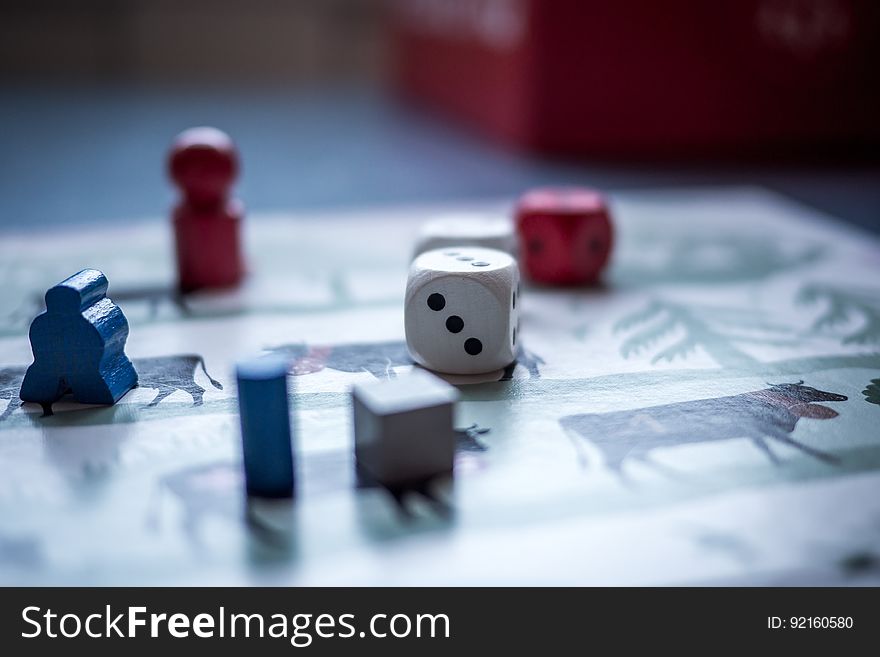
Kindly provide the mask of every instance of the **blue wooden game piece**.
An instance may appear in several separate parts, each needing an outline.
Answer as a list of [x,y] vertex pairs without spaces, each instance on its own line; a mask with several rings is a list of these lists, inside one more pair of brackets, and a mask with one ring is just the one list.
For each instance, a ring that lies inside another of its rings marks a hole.
[[128,322],[120,308],[106,297],[108,282],[102,271],[85,269],[49,289],[45,296],[46,310],[33,320],[29,334],[34,360],[25,375],[20,391],[22,401],[41,403],[48,414],[51,410],[51,404],[69,392],[77,402],[112,405],[137,384],[138,376],[124,349],[129,330]]
[[248,495],[277,498],[294,496],[294,476],[287,380],[289,365],[286,359],[276,354],[254,358],[239,362],[236,369],[246,485]]

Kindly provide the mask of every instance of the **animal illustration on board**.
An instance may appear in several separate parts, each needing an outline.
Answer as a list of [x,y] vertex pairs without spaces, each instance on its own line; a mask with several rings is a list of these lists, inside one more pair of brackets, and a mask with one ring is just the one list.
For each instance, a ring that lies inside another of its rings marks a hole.
[[826,463],[836,463],[834,456],[800,442],[790,436],[801,418],[827,420],[838,417],[838,411],[816,402],[842,402],[848,400],[845,395],[819,390],[800,382],[773,384],[767,388],[730,396],[681,402],[615,412],[569,415],[560,419],[561,426],[572,436],[579,440],[586,440],[600,451],[607,467],[621,475],[624,464],[630,460],[650,461],[650,453],[659,448],[696,443],[704,443],[741,438],[749,439],[775,463],[780,461],[768,445],[770,440],[793,447]]

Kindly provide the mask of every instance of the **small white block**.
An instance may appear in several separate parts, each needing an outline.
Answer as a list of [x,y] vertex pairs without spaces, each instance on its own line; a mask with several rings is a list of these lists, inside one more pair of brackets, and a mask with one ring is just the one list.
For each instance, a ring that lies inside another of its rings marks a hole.
[[453,423],[454,405],[458,397],[457,389],[425,371],[416,369],[406,376],[386,381],[354,385],[352,391],[355,438],[355,453],[358,464],[363,470],[383,484],[396,485],[420,481],[452,472],[456,438]]
[[503,251],[516,258],[516,240],[512,221],[507,218],[492,215],[460,213],[439,216],[427,222],[421,226],[412,257],[414,258],[427,251],[455,246],[492,248]]

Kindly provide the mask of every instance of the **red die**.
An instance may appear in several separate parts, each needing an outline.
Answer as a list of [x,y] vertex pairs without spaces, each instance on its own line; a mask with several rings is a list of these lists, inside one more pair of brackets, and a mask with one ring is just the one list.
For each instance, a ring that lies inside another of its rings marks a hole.
[[229,190],[238,173],[238,158],[233,142],[226,134],[213,128],[202,127],[187,130],[177,137],[172,147],[169,159],[169,171],[172,179],[182,192],[181,200],[174,210],[173,218],[180,290],[184,292],[203,289],[231,287],[239,283],[244,274],[244,267],[240,244],[240,224],[244,208],[238,200],[229,198]]
[[582,188],[542,188],[528,191],[519,200],[516,207],[516,221],[520,247],[520,262],[530,278],[538,283],[571,285],[595,282],[609,259],[613,241],[613,232],[610,214],[604,198],[598,191]]

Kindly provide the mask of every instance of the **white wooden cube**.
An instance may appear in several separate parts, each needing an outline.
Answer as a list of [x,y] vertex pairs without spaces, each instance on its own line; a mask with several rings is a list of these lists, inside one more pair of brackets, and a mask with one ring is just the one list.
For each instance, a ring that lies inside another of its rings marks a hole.
[[506,217],[487,214],[471,213],[459,213],[439,216],[423,224],[420,228],[412,258],[430,250],[451,247],[477,247],[498,249],[516,258],[516,239],[512,221]]
[[458,398],[458,390],[430,373],[417,369],[408,375],[386,381],[360,384],[355,385],[352,390],[356,459],[360,469],[385,485],[405,485],[452,472],[456,439],[454,428],[454,405]]
[[518,352],[519,290],[520,275],[516,261],[508,254],[499,250],[470,247],[450,247],[424,252],[411,263],[407,284],[404,313],[407,348],[415,361],[427,368],[441,373],[469,375],[485,373],[504,368],[514,361]]

